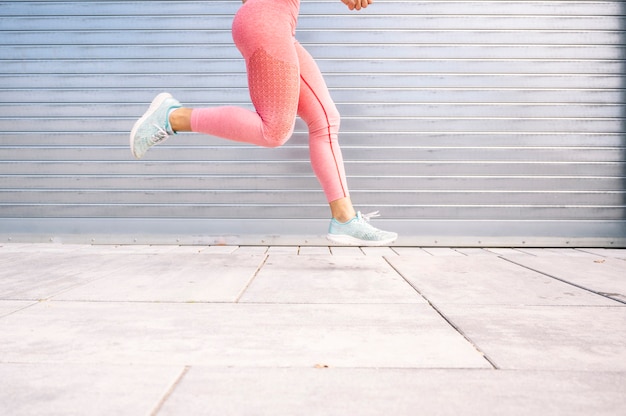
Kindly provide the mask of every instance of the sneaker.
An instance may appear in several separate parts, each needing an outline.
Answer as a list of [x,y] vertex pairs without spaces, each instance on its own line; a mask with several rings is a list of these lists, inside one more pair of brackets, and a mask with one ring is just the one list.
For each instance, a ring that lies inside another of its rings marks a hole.
[[161,93],[155,97],[146,113],[136,122],[131,131],[130,138],[130,145],[133,156],[137,159],[141,159],[150,147],[166,140],[169,136],[174,134],[169,124],[168,116],[171,109],[180,108],[181,104],[168,93]]
[[377,211],[369,214],[362,214],[358,211],[356,216],[351,220],[345,223],[341,223],[334,219],[331,220],[327,237],[330,241],[344,245],[361,246],[377,246],[388,245],[397,239],[397,234],[393,232],[389,232],[378,229],[369,224],[370,218],[379,216]]

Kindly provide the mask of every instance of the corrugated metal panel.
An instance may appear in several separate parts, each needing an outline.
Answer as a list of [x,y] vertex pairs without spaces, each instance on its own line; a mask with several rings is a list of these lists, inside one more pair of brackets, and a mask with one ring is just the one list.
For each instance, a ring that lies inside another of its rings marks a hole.
[[[622,245],[626,243],[624,104],[624,3],[617,1],[380,1],[361,13],[349,13],[339,1],[303,1],[298,38],[318,60],[343,117],[341,138],[353,199],[361,211],[380,209],[386,218],[377,224],[401,232],[400,244]],[[295,242],[288,235],[324,235],[328,213],[324,197],[309,166],[305,126],[299,121],[293,138],[281,149],[262,149],[198,135],[182,134],[155,149],[142,161],[133,161],[127,146],[128,130],[155,94],[166,89],[188,106],[236,104],[250,107],[243,63],[230,38],[230,23],[239,3],[235,1],[0,1],[0,233],[3,238],[32,238],[77,234],[87,238],[108,234],[131,235],[143,242],[176,238],[182,241]]]

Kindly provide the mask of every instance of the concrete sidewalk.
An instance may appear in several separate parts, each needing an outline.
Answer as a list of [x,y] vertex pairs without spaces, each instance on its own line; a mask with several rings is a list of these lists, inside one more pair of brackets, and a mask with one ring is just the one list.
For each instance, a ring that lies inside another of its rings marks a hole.
[[275,247],[114,246],[10,244],[0,247],[0,415],[503,415],[623,415],[626,407],[626,249],[510,249]]

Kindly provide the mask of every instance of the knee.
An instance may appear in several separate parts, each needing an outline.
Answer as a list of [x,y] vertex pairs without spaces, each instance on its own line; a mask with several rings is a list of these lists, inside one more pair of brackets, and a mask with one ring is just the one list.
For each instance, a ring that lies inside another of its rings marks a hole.
[[289,123],[283,123],[279,125],[270,126],[266,126],[264,130],[264,135],[266,147],[273,148],[279,147],[285,144],[289,139],[293,133],[294,129],[294,121],[290,121]]
[[288,138],[278,138],[280,137],[274,138],[268,138],[266,137],[265,147],[270,148],[276,148],[280,147],[285,144],[288,140]]
[[341,118],[340,114],[335,105],[334,105],[325,111],[327,111],[327,116],[328,122],[331,127],[335,127],[338,129],[340,124]]
[[336,140],[340,127],[341,118],[339,112],[334,105],[324,109],[324,113],[319,115],[313,119],[306,120],[309,129],[309,133],[313,136],[321,136],[325,137],[330,134],[330,140]]

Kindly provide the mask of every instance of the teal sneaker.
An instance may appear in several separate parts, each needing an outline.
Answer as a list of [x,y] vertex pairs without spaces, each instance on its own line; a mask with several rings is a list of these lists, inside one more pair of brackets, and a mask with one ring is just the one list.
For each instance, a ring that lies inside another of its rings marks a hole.
[[161,93],[155,97],[146,113],[135,123],[131,131],[130,138],[130,145],[133,156],[137,159],[141,159],[150,148],[155,145],[166,140],[169,136],[174,134],[169,123],[168,117],[170,110],[181,107],[180,102],[175,99],[168,93]]
[[379,216],[377,211],[369,214],[362,214],[358,211],[356,216],[351,220],[345,223],[341,223],[334,219],[331,220],[327,237],[330,241],[344,245],[359,246],[381,246],[390,244],[397,239],[397,234],[393,232],[389,232],[377,229],[369,223],[370,218]]

